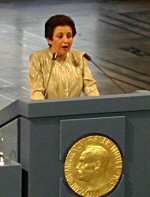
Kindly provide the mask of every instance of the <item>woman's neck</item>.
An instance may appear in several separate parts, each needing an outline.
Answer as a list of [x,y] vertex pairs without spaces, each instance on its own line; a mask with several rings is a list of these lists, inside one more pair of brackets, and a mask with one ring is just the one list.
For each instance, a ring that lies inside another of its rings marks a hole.
[[65,62],[67,55],[65,56],[58,55],[57,58],[57,63],[58,61],[61,65],[64,61]]

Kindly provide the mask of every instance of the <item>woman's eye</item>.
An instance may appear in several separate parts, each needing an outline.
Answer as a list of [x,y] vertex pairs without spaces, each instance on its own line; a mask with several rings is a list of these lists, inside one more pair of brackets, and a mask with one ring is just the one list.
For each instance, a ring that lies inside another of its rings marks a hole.
[[66,37],[68,39],[72,38],[72,35],[70,34],[66,35],[57,35],[55,36],[59,39],[63,39],[61,38]]
[[72,36],[73,35],[68,35],[67,38],[71,38]]
[[64,36],[61,35],[59,35],[55,37],[59,38],[62,38]]

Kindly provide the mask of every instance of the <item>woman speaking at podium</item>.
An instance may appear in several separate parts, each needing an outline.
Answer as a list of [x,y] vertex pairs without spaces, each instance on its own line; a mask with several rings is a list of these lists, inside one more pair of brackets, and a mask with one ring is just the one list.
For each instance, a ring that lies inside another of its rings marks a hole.
[[74,21],[68,16],[64,15],[54,15],[46,21],[45,26],[45,37],[47,40],[49,46],[48,48],[33,52],[30,57],[29,74],[29,83],[31,90],[31,99],[37,100],[39,99],[64,98],[79,97],[83,91],[84,96],[99,96],[99,92],[97,88],[96,82],[88,65],[87,60],[83,57],[84,53],[83,51],[75,50],[71,49],[73,43],[74,37],[76,34],[76,30]]

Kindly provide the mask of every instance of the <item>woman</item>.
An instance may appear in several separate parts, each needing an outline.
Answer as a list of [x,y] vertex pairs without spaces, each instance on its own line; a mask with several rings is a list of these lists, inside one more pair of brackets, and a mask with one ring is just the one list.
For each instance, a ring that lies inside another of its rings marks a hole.
[[29,83],[32,91],[31,98],[36,100],[39,99],[62,98],[79,97],[82,91],[86,96],[98,96],[99,94],[96,84],[96,82],[93,77],[86,60],[83,56],[84,52],[76,50],[71,49],[73,42],[74,37],[76,33],[76,30],[74,22],[71,18],[65,15],[55,15],[48,19],[45,25],[45,37],[47,40],[49,47],[45,49],[33,52],[30,58],[29,79]]

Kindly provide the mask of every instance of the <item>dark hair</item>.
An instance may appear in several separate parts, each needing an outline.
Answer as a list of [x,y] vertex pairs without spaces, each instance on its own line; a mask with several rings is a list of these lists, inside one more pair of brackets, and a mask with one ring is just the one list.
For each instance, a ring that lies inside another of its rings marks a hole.
[[75,24],[73,20],[68,16],[64,15],[55,15],[51,17],[46,21],[45,26],[45,36],[46,40],[48,38],[52,39],[54,31],[57,26],[66,26],[64,25],[70,26],[72,30],[73,36],[75,36],[76,32]]

